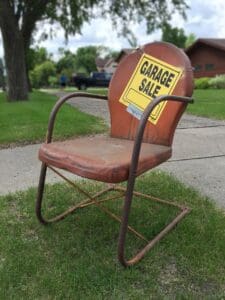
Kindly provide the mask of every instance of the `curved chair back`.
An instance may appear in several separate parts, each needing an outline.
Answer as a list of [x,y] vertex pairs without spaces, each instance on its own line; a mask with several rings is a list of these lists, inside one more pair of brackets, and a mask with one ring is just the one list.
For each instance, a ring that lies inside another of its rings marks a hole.
[[[168,43],[162,42],[153,42],[145,45],[123,58],[116,70],[110,84],[108,97],[109,101],[109,108],[111,120],[111,136],[116,137],[134,140],[139,120],[126,110],[138,107],[122,103],[119,99],[128,97],[132,94],[131,98],[140,101],[148,102],[158,94],[161,87],[172,95],[183,96],[191,96],[193,89],[193,74],[191,65],[189,60],[185,53],[180,49]],[[157,116],[155,121],[149,121],[144,134],[143,141],[145,142],[170,146],[172,143],[175,130],[180,118],[186,107],[187,104],[169,101],[155,113]],[[138,89],[133,89],[133,75],[139,71],[140,73],[140,81]],[[154,58],[152,63],[143,59],[146,54]],[[127,93],[124,97],[124,92],[127,86]],[[176,82],[174,81],[176,72]],[[158,83],[159,87],[155,87]]]

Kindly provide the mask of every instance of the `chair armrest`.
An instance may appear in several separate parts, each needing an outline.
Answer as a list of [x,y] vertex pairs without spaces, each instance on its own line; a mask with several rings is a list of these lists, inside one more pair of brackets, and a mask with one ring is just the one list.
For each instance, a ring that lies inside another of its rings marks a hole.
[[83,97],[92,99],[91,98],[106,100],[109,98],[106,96],[101,95],[86,93],[79,93],[75,92],[64,96],[59,99],[54,106],[50,114],[48,125],[47,135],[46,136],[46,143],[51,143],[52,139],[53,130],[54,130],[55,119],[58,112],[62,105],[67,101],[72,98]]
[[171,101],[187,103],[187,104],[192,103],[194,102],[193,98],[176,96],[170,95],[163,95],[158,97],[157,97],[150,103],[148,105],[145,109],[141,118],[140,121],[137,131],[137,134],[135,140],[140,139],[142,140],[143,135],[146,124],[149,118],[149,117],[156,106],[160,103],[164,101]]
[[129,176],[134,177],[135,177],[134,174],[136,174],[136,170],[137,168],[140,151],[142,141],[145,127],[149,117],[153,110],[160,102],[167,101],[173,101],[187,103],[193,103],[194,101],[192,98],[169,95],[164,95],[157,97],[150,103],[148,105],[145,109],[143,113],[138,127],[136,136],[134,141],[134,145],[132,155],[130,169]]

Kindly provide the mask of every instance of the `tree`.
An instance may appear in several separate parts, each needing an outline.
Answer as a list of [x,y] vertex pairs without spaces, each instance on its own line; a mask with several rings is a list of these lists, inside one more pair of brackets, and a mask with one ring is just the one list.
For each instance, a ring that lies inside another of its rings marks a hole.
[[71,77],[72,73],[74,73],[76,62],[76,55],[71,52],[71,51],[60,48],[59,51],[61,55],[60,59],[58,60],[56,64],[56,68],[57,74],[66,73],[67,76],[70,77]]
[[0,57],[0,88],[1,86],[4,91],[5,89],[5,82],[4,71],[4,67],[2,59]]
[[42,21],[47,21],[51,24],[58,23],[65,31],[65,38],[70,34],[80,33],[83,23],[97,16],[111,17],[113,22],[122,34],[129,36],[131,26],[129,26],[130,20],[133,22],[140,22],[146,19],[147,31],[151,32],[155,29],[161,26],[164,21],[170,19],[174,11],[179,11],[183,16],[187,7],[185,0],[170,0],[172,1],[160,0],[149,1],[143,0],[136,1],[130,0],[57,0],[0,0],[0,26],[2,34],[8,82],[8,97],[12,100],[26,99],[28,96],[27,56],[37,25]]
[[35,67],[36,66],[41,64],[49,60],[51,60],[51,54],[48,53],[47,49],[43,47],[38,47],[38,46],[34,48],[29,48],[27,55],[27,60],[26,60],[28,71],[30,71],[34,69]]
[[95,71],[96,71],[96,67],[95,58],[99,56],[100,52],[97,46],[88,46],[86,47],[81,47],[77,49],[76,56],[76,68],[79,72],[80,69],[86,70],[84,71],[89,74],[90,72]]
[[193,44],[196,40],[197,39],[195,34],[194,33],[190,33],[187,37],[185,44],[185,48],[187,48]]
[[54,63],[51,61],[46,61],[41,64],[37,65],[36,66],[30,73],[31,80],[33,87],[38,88],[42,87],[46,87],[50,85],[50,76],[51,78],[56,76],[56,69]]
[[38,47],[33,48],[29,48],[27,53],[26,56],[26,70],[28,78],[28,87],[30,92],[32,89],[32,85],[30,81],[30,72],[37,66],[43,63],[48,60],[51,60],[51,54],[48,53],[45,47]]
[[83,72],[88,74],[93,71],[97,71],[96,64],[96,58],[101,58],[105,60],[107,60],[111,58],[117,57],[118,53],[119,52],[113,51],[109,48],[104,46],[85,46],[87,47],[82,47],[78,48],[75,57],[75,67],[76,71],[81,73]]
[[171,25],[167,23],[165,23],[162,28],[162,41],[168,42],[172,43],[178,47],[183,48],[185,48],[185,44],[187,37],[184,32],[184,30],[176,27],[171,27]]

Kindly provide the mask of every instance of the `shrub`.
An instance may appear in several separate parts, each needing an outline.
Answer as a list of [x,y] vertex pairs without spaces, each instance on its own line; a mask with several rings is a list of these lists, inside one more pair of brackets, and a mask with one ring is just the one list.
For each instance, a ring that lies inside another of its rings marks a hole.
[[30,74],[31,83],[34,88],[37,88],[45,86],[49,86],[49,77],[51,76],[55,76],[56,74],[56,69],[54,63],[50,61],[47,61],[39,65],[35,66],[34,70],[31,71]]
[[195,79],[194,84],[195,82],[195,88],[198,89],[208,89],[210,87],[209,82],[210,79],[207,77],[203,77],[201,78]]
[[219,75],[215,77],[210,79],[209,82],[209,84],[211,88],[220,89],[224,89],[225,87],[225,75]]
[[57,87],[59,85],[59,81],[57,77],[55,76],[50,76],[49,75],[48,80],[50,87]]

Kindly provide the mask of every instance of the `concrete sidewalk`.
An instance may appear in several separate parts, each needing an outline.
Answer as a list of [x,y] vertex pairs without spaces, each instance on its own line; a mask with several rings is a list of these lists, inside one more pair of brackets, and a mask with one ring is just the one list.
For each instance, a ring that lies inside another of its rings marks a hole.
[[[207,195],[216,201],[219,206],[225,207],[225,121],[219,121],[196,117],[185,114],[182,119],[176,132],[173,146],[174,152],[171,160],[158,167],[158,169],[163,170],[172,174],[187,185],[191,186],[200,191],[203,195]],[[24,190],[32,186],[37,186],[40,168],[40,163],[37,158],[38,149],[40,145],[30,145],[23,147],[18,147],[11,149],[6,149],[0,150],[0,168],[1,172],[0,183],[0,194],[2,195],[19,190]],[[96,100],[87,101],[84,99],[76,99],[77,101],[71,100],[71,104],[89,113],[103,117],[109,122],[109,118],[106,101]],[[58,177],[49,173],[47,177],[49,182],[54,182],[58,181]]]

